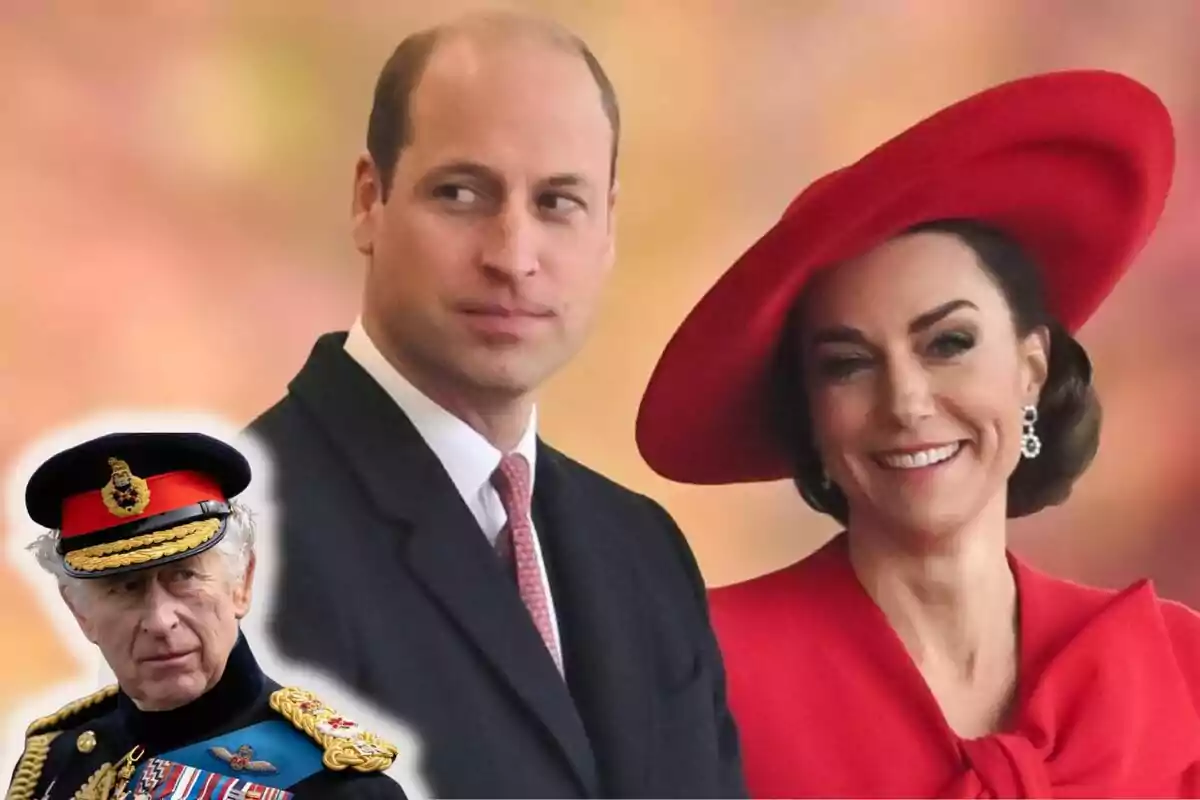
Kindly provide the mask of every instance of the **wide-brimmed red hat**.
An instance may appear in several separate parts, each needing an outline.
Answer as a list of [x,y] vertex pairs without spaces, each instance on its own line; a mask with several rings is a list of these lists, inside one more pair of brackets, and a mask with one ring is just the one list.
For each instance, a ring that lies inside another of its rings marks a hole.
[[1014,238],[1040,264],[1050,312],[1071,332],[1090,318],[1144,245],[1163,211],[1174,166],[1174,138],[1170,114],[1152,90],[1122,75],[1100,71],[1066,71],[1022,79],[995,87],[938,112],[854,163],[814,182],[789,205],[782,219],[737,261],[689,314],[666,347],[643,397],[637,422],[637,442],[644,459],[660,475],[683,483],[714,484],[776,480],[794,474],[790,450],[772,421],[772,375],[791,310],[814,271],[859,255],[917,224],[942,219],[971,219],[993,226]]

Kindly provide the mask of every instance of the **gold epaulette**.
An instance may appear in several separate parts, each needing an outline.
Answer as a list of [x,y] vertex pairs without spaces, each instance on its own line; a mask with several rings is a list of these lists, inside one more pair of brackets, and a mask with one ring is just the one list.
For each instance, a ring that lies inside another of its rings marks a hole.
[[6,800],[30,800],[40,779],[50,752],[50,745],[63,730],[73,727],[87,718],[82,715],[88,711],[103,713],[102,704],[116,696],[118,688],[115,684],[67,704],[54,713],[35,720],[27,727],[25,748],[14,774],[13,779],[5,796]]
[[387,770],[398,755],[398,750],[394,745],[367,731],[327,706],[310,692],[294,687],[286,687],[273,692],[270,698],[270,707],[315,741],[324,751],[323,764],[331,770],[353,769],[362,772],[379,772]]
[[5,796],[6,800],[31,800],[47,761],[51,742],[60,734],[57,732],[30,735],[26,740],[25,749],[16,767],[11,784]]
[[81,713],[90,709],[96,711],[95,707],[116,696],[118,689],[118,685],[111,685],[80,699],[70,702],[52,714],[40,718],[31,723],[26,730],[26,737],[58,731],[71,727],[80,720],[74,719]]

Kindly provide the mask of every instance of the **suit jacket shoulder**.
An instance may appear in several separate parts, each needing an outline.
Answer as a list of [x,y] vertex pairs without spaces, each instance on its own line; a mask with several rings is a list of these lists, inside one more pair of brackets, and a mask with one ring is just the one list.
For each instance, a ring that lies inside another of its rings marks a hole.
[[688,594],[697,602],[707,627],[707,606],[704,578],[686,537],[668,511],[656,500],[628,488],[542,442],[539,457],[548,456],[576,486],[579,492],[584,495],[615,524],[608,526],[633,531],[629,544],[641,550],[639,561],[655,565],[655,580],[661,580],[661,564],[674,563],[680,568],[682,577],[686,580]]

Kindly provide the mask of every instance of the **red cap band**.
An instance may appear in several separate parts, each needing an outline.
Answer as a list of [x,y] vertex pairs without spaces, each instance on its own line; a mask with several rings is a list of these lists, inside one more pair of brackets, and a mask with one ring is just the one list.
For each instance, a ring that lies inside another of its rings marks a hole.
[[219,484],[206,474],[190,471],[179,471],[161,474],[145,479],[150,496],[148,505],[138,514],[120,516],[111,512],[104,501],[101,490],[87,492],[66,498],[63,503],[61,534],[63,538],[84,535],[182,508],[205,501],[228,502]]

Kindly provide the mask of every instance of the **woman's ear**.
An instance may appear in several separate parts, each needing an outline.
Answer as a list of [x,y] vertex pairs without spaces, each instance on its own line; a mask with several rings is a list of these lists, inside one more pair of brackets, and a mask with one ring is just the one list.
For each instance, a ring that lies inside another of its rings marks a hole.
[[1043,389],[1048,379],[1051,338],[1049,329],[1045,326],[1038,326],[1023,338],[1020,345],[1022,368],[1022,386],[1027,404],[1036,405]]

